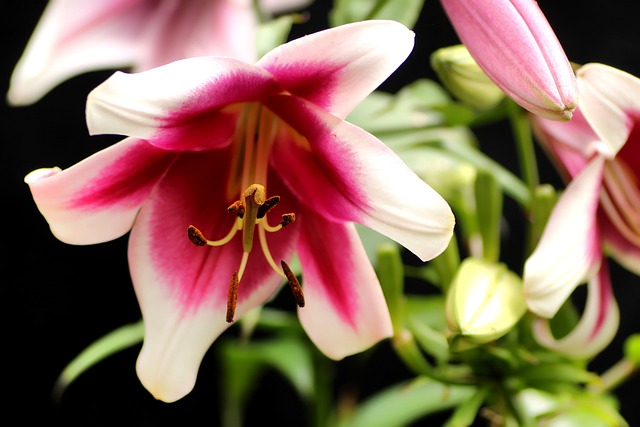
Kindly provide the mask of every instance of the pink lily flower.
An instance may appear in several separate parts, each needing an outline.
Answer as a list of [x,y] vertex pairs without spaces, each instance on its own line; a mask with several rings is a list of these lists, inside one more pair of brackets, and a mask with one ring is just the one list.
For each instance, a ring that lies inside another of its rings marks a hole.
[[535,0],[441,0],[442,5],[460,39],[481,68],[496,85],[518,104],[529,111],[549,119],[563,121],[570,120],[578,98],[575,76],[568,59],[560,43]]
[[[637,124],[640,117],[640,80],[615,68],[600,64],[587,64],[577,72],[580,102],[571,122],[563,124],[534,117],[534,124],[540,141],[557,163],[560,170],[570,182],[554,209],[538,245],[525,264],[524,281],[527,304],[532,311],[544,317],[552,317],[577,286],[585,282],[598,281],[599,310],[586,311],[585,316],[594,316],[602,321],[593,323],[595,329],[602,328],[608,316],[616,318],[613,298],[610,294],[610,285],[604,255],[608,254],[632,272],[640,275],[640,128]],[[609,334],[612,339],[618,324],[610,326]]]
[[[255,42],[257,24],[251,0],[189,0],[185,1],[131,0],[50,0],[13,73],[7,99],[11,105],[26,105],[36,102],[61,82],[76,75],[93,70],[133,67],[133,71],[142,71],[183,58],[209,55],[232,56],[250,62],[256,61]],[[310,0],[263,0],[261,4],[266,12],[274,13],[307,4]]]
[[[25,178],[37,204],[56,237],[70,244],[94,244],[117,238],[129,232],[129,266],[145,324],[145,339],[136,367],[142,383],[158,400],[175,401],[192,390],[203,354],[232,321],[264,302],[288,281],[298,302],[300,321],[311,339],[328,357],[338,359],[362,351],[392,334],[390,317],[377,278],[353,226],[355,221],[394,239],[426,261],[443,252],[453,233],[454,217],[447,203],[377,138],[342,119],[401,64],[413,48],[413,32],[393,21],[368,21],[341,26],[300,38],[271,51],[254,65],[230,57],[202,57],[182,60],[144,72],[131,74],[117,72],[88,96],[87,121],[91,134],[116,133],[130,136],[64,171],[55,168],[35,170]],[[299,257],[303,276],[302,288],[286,264],[295,251]],[[273,225],[276,214],[283,219]]]

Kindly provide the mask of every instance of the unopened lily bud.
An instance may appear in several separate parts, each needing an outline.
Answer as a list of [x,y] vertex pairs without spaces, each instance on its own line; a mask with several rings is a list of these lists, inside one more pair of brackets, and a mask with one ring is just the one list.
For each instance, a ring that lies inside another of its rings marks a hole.
[[536,2],[532,0],[441,0],[442,5],[461,41],[467,48],[478,64],[495,84],[517,103],[526,109],[545,118],[561,121],[570,120],[577,105],[578,94],[576,78],[569,61],[553,30]]
[[478,65],[464,45],[461,44],[438,49],[431,56],[431,65],[443,85],[459,100],[479,110],[487,110],[494,107],[505,98],[505,93],[499,88],[493,82]]
[[467,343],[478,344],[486,343],[497,339],[506,334],[520,319],[526,310],[526,306],[522,289],[522,281],[519,276],[507,269],[506,265],[499,263],[492,263],[476,258],[467,258],[462,263],[446,295],[446,313],[450,342],[454,343],[461,338]]

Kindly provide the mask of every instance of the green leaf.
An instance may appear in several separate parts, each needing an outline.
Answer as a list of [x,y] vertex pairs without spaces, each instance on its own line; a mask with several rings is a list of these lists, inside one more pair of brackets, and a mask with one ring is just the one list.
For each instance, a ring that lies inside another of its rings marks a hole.
[[369,228],[356,223],[355,226],[361,241],[369,259],[372,265],[376,268],[378,261],[378,257],[377,252],[379,247],[385,245],[398,245],[393,240]]
[[330,26],[334,27],[348,23],[373,19],[388,19],[397,21],[410,28],[413,28],[420,14],[424,0],[335,0],[333,9],[329,12],[329,18]]
[[260,24],[257,29],[256,38],[256,49],[258,58],[275,48],[285,43],[287,41],[292,25],[303,21],[302,15],[296,14],[287,14]]
[[453,413],[452,417],[445,423],[443,427],[467,427],[472,425],[477,416],[478,412],[483,404],[488,391],[488,388],[480,388],[470,398],[463,403],[457,406]]
[[485,261],[492,262],[498,262],[500,254],[501,225],[503,202],[503,195],[498,183],[493,174],[482,170],[477,173],[475,184],[475,200],[476,200],[479,229],[482,239],[482,257]]
[[54,398],[59,399],[62,395],[67,387],[71,383],[84,372],[99,362],[116,353],[127,348],[142,342],[144,335],[144,328],[142,320],[138,322],[120,327],[97,340],[90,345],[71,361],[64,369],[56,381],[54,388]]
[[340,420],[339,427],[400,427],[432,414],[450,409],[468,400],[475,393],[475,386],[459,386],[447,385],[425,378],[418,378],[412,381],[400,383],[380,392],[360,404],[348,418]]
[[389,243],[378,246],[377,256],[378,260],[377,273],[389,310],[393,326],[395,333],[399,333],[403,327],[402,322],[404,311],[404,276],[403,263],[399,248],[396,244]]

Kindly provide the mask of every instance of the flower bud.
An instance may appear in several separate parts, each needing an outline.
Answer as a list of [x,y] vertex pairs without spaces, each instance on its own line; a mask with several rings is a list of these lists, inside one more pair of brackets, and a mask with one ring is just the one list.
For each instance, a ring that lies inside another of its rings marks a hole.
[[466,46],[461,44],[438,49],[431,56],[431,65],[442,83],[453,95],[461,101],[479,110],[487,110],[494,107],[505,98],[505,95],[482,70],[470,54]]
[[563,121],[570,120],[577,105],[578,92],[575,75],[563,49],[547,20],[535,1],[529,0],[441,0],[442,5],[461,41],[467,48],[478,64],[495,84],[517,103],[527,110],[549,119]]
[[497,339],[506,334],[519,320],[526,311],[526,306],[522,289],[522,281],[520,277],[507,269],[506,265],[499,263],[491,263],[475,258],[467,258],[462,263],[446,294],[446,313],[450,343],[458,343],[461,337],[465,343],[478,344],[486,343]]

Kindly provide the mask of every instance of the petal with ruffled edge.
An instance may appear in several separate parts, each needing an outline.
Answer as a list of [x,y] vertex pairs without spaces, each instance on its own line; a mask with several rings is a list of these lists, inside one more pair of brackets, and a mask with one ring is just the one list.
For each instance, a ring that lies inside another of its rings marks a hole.
[[78,74],[92,70],[122,67],[132,63],[136,58],[139,49],[135,42],[144,27],[144,23],[155,6],[147,1],[115,0],[52,0],[48,4],[13,73],[7,99],[11,105],[26,105],[37,101],[54,87],[63,81]]
[[602,257],[602,251],[596,215],[601,187],[601,180],[605,161],[603,157],[595,157],[589,164],[567,187],[554,208],[538,245],[525,263],[523,276],[525,299],[530,310],[539,315],[548,318],[553,317],[559,308],[578,285],[590,279],[600,264]]
[[[225,320],[228,289],[233,272],[238,269],[242,253],[241,239],[238,235],[223,247],[195,246],[187,236],[187,227],[192,224],[199,228],[207,238],[216,240],[226,235],[236,218],[226,210],[230,203],[225,194],[231,156],[225,151],[206,153],[185,153],[174,164],[143,206],[131,233],[129,247],[129,262],[134,286],[142,312],[145,328],[145,338],[137,364],[138,375],[143,385],[158,399],[169,402],[179,399],[188,393],[194,385],[202,358],[214,340],[229,325]],[[283,281],[271,268],[258,248],[254,248],[249,257],[247,267],[238,287],[238,303],[235,314],[235,319],[267,300]],[[278,259],[290,259],[298,229],[293,225],[268,236],[271,253]],[[274,191],[286,195],[286,190],[273,179],[270,185]]]
[[392,335],[392,325],[383,294],[376,275],[363,247],[353,224],[335,223],[305,209],[300,215],[300,224],[301,232],[298,247],[298,252],[302,269],[302,284],[305,295],[306,306],[298,310],[300,321],[311,339],[326,356],[338,360],[346,356],[366,350],[379,341]]
[[451,238],[455,221],[452,211],[444,199],[421,179],[390,149],[371,134],[324,111],[312,103],[289,96],[271,97],[267,106],[288,124],[273,148],[272,163],[289,187],[303,203],[319,214],[335,221],[354,221],[373,229],[400,243],[423,260],[428,260],[440,254],[447,246]]
[[91,92],[88,97],[86,112],[88,128],[91,134],[121,134],[142,138],[159,147],[170,150],[201,150],[222,148],[230,142],[236,127],[236,122],[240,109],[236,104],[263,100],[267,95],[282,91],[272,76],[260,68],[232,58],[218,57],[199,57],[178,61],[140,73],[127,73],[117,72]]
[[295,95],[304,98],[337,115],[344,118],[368,95],[375,89],[394,71],[398,68],[411,52],[414,42],[414,33],[395,21],[373,20],[344,25],[305,36],[278,47],[265,55],[257,64],[271,72],[285,89]]
[[603,142],[607,144],[609,149],[605,153],[609,158],[613,158],[626,142],[637,120],[637,116],[640,112],[640,79],[620,70],[603,64],[592,63],[583,66],[577,72],[578,87],[580,92],[579,106],[590,125]]
[[95,244],[118,238],[130,230],[140,207],[156,183],[174,159],[173,153],[158,149],[141,140],[128,138],[62,171],[58,168],[38,169],[25,176],[25,181],[29,186],[38,208],[50,225],[53,234],[61,241],[72,244]]
[[607,262],[603,261],[600,270],[588,283],[588,289],[587,300],[584,312],[577,326],[567,335],[559,339],[554,337],[547,319],[537,319],[534,324],[534,334],[540,343],[560,353],[575,358],[588,359],[596,355],[606,348],[616,335],[619,324],[619,309],[613,294]]

